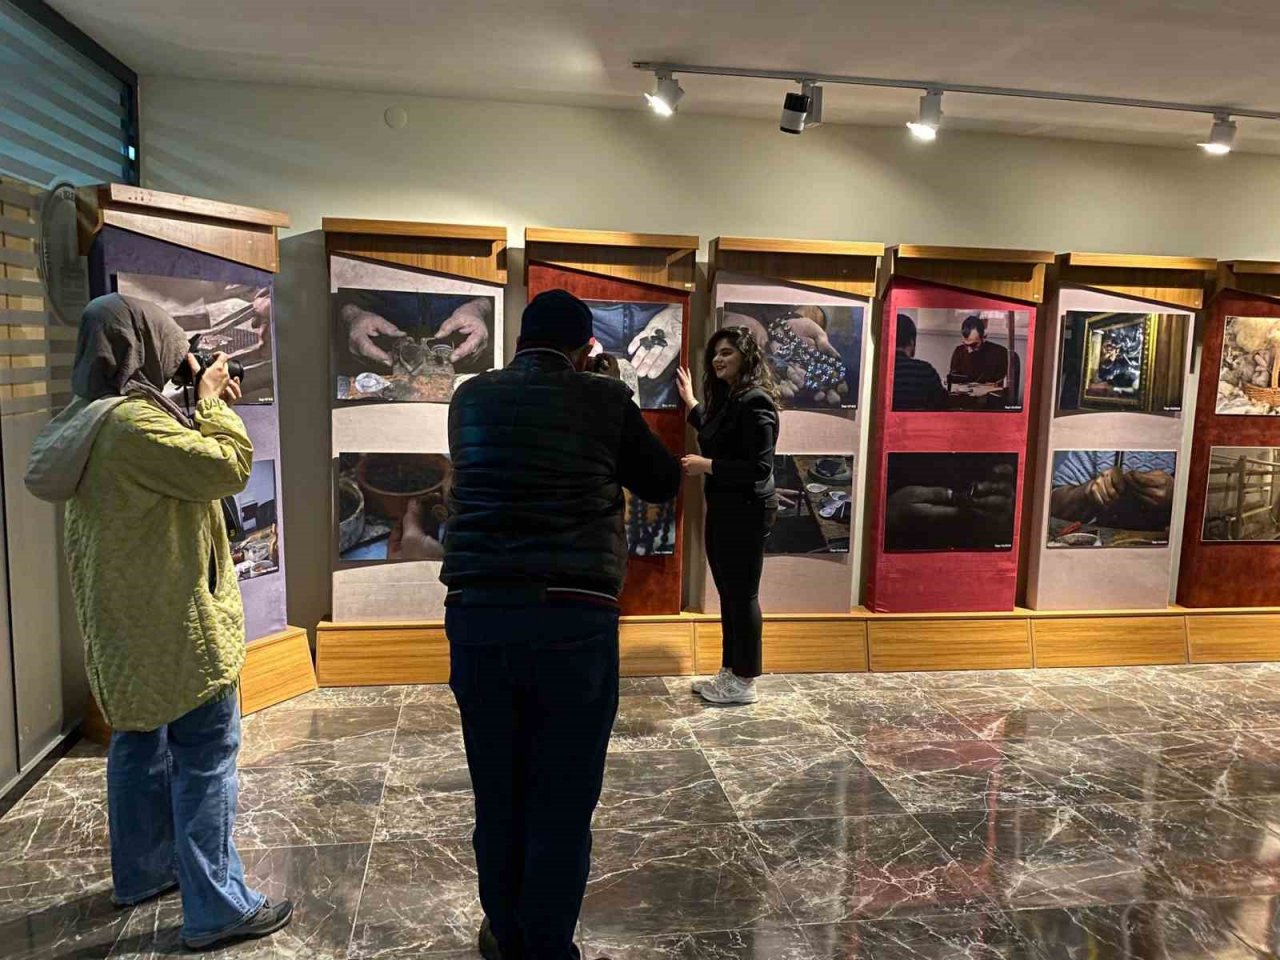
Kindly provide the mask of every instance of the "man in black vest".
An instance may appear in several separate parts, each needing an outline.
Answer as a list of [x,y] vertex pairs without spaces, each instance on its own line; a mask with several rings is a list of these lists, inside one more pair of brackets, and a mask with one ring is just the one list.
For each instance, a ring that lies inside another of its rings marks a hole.
[[449,436],[453,468],[442,579],[448,588],[445,625],[451,648],[451,686],[458,702],[476,805],[475,847],[480,899],[487,917],[480,934],[480,951],[489,960],[580,960],[574,937],[589,870],[592,816],[600,795],[608,742],[618,706],[618,600],[627,567],[623,487],[644,501],[659,503],[676,496],[681,482],[681,464],[649,429],[612,361],[603,374],[591,372],[592,313],[585,303],[562,290],[551,290],[531,300],[523,316],[518,351],[505,369],[475,376],[458,387],[450,405]]

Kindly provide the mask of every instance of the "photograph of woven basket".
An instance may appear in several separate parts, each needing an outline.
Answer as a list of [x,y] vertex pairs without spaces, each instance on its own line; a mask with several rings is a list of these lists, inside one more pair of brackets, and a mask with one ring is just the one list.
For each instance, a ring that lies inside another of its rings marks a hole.
[[1280,406],[1280,349],[1274,351],[1274,357],[1271,369],[1270,386],[1263,387],[1248,383],[1243,384],[1242,388],[1246,396],[1255,403],[1262,403],[1274,406]]

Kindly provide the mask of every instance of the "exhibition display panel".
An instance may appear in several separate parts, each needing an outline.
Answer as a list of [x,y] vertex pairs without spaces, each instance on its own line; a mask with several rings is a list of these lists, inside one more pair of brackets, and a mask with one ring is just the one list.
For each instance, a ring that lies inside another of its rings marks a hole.
[[[882,243],[720,237],[710,243],[712,329],[744,325],[761,343],[781,390],[775,480],[780,496],[779,513],[768,539],[760,590],[761,608],[771,614],[848,613],[856,603],[860,577],[867,423],[872,374],[869,328]],[[718,615],[720,601],[706,561],[695,568],[692,590],[695,610]],[[700,350],[690,352],[696,380],[703,367]]]
[[505,228],[387,221],[357,221],[326,218],[323,223],[328,257],[334,511],[331,525],[333,549],[332,612],[334,624],[387,621],[440,621],[444,616],[445,589],[439,578],[443,559],[446,500],[451,474],[448,437],[448,404],[458,383],[503,364],[503,319],[507,237]]
[[[1221,265],[1205,321],[1195,424],[1189,468],[1189,490],[1177,598],[1186,607],[1259,607],[1280,605],[1280,264],[1234,260]],[[1272,628],[1273,637],[1280,638],[1279,620]],[[1279,639],[1273,641],[1273,657],[1280,648]]]
[[[693,289],[698,237],[594,231],[528,228],[525,238],[525,278],[529,300],[548,289],[563,288],[586,301],[592,310],[595,336],[599,349],[616,356],[646,421],[673,454],[683,455],[686,442],[686,418],[676,390],[676,369],[689,362],[690,293]],[[625,519],[630,557],[621,603],[624,616],[679,616],[683,601],[684,495],[669,504],[644,504],[627,499]]]
[[913,246],[891,247],[882,269],[882,319],[869,471],[866,604],[876,613],[988,611],[1013,610],[1016,598],[1021,508],[1025,487],[1029,412],[1032,401],[1037,312],[1050,252]]
[[[1206,278],[1216,265],[1211,259],[1071,253],[1059,256],[1042,322],[1044,366],[1038,418],[1038,436],[1028,548],[1027,606],[1039,610],[1154,610],[1168,607],[1181,536],[1187,487],[1186,461],[1196,397],[1191,369],[1195,311],[1201,307]],[[1177,638],[1170,636],[1170,655],[1176,652]]]
[[244,365],[244,398],[236,407],[254,446],[254,467],[247,487],[235,498],[241,534],[231,544],[244,603],[246,634],[249,647],[241,693],[246,713],[315,687],[306,631],[287,624],[284,521],[281,497],[282,477],[276,383],[273,284],[278,265],[277,230],[290,224],[286,214],[110,183],[80,193],[82,238],[88,256],[90,293],[94,296],[114,292],[156,303],[176,319],[190,335],[196,350],[227,354]]

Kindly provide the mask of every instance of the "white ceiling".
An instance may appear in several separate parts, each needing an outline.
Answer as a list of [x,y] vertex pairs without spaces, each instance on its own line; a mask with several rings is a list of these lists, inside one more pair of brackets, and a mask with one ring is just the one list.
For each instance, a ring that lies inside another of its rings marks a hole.
[[[1016,87],[1280,110],[1280,3],[1273,0],[809,0],[390,0],[52,0],[52,5],[142,75],[165,75],[529,102],[643,109],[639,94],[652,80],[630,67],[631,60],[660,60]],[[949,95],[944,102],[949,126],[1024,134],[1186,145],[1207,134],[1209,118],[1108,107]],[[682,112],[739,115],[774,123],[788,83],[688,76]],[[842,123],[900,124],[914,111],[917,93],[829,86],[826,119]],[[1242,120],[1239,149],[1280,154],[1280,122]]]

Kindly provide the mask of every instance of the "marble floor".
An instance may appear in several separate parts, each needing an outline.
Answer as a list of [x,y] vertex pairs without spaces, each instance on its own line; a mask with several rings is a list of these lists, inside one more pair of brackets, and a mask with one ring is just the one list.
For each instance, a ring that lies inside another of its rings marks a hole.
[[[909,960],[1120,960],[1255,960],[1280,953],[1280,665],[1212,665],[1108,670],[770,677],[761,681],[763,700],[752,708],[708,708],[691,695],[689,678],[626,680],[597,821],[594,866],[581,921],[587,956],[634,960]],[[470,956],[480,914],[469,838],[471,803],[456,710],[445,687],[325,689],[246,720],[238,841],[252,881],[272,896],[290,895],[298,906],[293,926],[272,939],[225,951],[223,956],[453,960]],[[149,958],[180,953],[176,897],[126,911],[111,905],[103,760],[97,747],[77,747],[0,819],[0,957]]]

